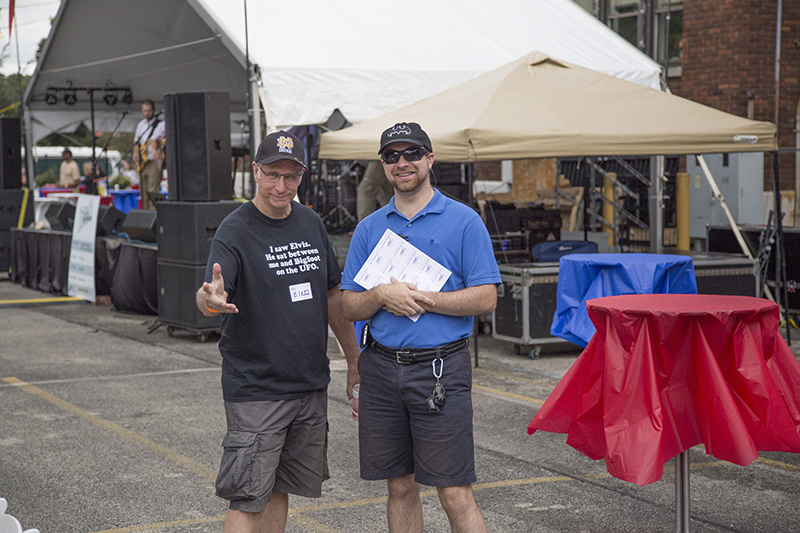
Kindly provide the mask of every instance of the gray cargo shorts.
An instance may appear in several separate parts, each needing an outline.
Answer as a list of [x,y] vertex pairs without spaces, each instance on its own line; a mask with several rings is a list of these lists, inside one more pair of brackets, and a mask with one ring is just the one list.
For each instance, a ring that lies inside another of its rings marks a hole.
[[269,501],[273,490],[308,497],[321,497],[321,482],[329,478],[327,459],[327,391],[317,391],[295,399],[271,401],[237,402],[224,402],[228,429],[222,444],[224,449],[216,485],[216,495],[230,502],[230,509],[256,513],[262,511]]

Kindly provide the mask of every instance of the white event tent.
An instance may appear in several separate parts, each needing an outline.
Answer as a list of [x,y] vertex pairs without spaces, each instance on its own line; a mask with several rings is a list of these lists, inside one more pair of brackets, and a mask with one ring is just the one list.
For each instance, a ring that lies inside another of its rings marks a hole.
[[[78,90],[74,106],[63,103],[63,91],[50,91],[58,97],[52,106],[45,102],[47,89],[129,87],[134,101],[110,107],[103,102],[103,90],[93,90],[95,130],[132,131],[139,118],[139,101],[149,97],[160,109],[165,92],[224,91],[230,95],[234,136],[246,128],[249,85],[261,98],[270,128],[323,123],[338,109],[352,123],[381,115],[457,85],[537,49],[571,63],[658,89],[661,67],[570,0],[500,0],[490,3],[480,0],[408,0],[401,5],[365,0],[334,1],[308,0],[300,4],[270,0],[247,3],[247,28],[245,28],[245,1],[215,0],[63,0],[24,98],[28,143],[33,143],[52,132],[73,130],[80,122],[91,123],[89,92]],[[249,80],[246,66],[248,56],[258,75]]]

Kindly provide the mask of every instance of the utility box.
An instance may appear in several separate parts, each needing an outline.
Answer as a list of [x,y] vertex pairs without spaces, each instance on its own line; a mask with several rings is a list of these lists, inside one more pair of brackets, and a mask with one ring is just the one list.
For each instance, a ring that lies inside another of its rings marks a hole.
[[559,263],[526,263],[516,265],[498,264],[502,282],[498,289],[498,296],[496,308],[493,314],[492,334],[493,338],[513,343],[515,354],[526,350],[531,358],[538,358],[543,346],[560,344],[571,345],[568,341],[550,335],[550,329],[556,309],[557,288]]
[[[702,155],[735,221],[739,224],[762,224],[764,220],[764,152],[709,154]],[[705,241],[707,237],[707,226],[729,226],[729,222],[718,200],[714,195],[695,155],[687,155],[686,168],[690,176],[690,238]]]

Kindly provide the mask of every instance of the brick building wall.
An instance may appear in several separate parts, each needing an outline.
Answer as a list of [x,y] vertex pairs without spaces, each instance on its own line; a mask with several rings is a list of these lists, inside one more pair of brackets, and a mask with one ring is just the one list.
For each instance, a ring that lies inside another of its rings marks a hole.
[[[754,105],[754,119],[773,122],[775,115],[775,56],[777,0],[693,0],[684,4],[683,29],[682,77],[669,83],[673,93],[739,116],[747,117],[748,93],[752,94]],[[800,89],[800,0],[783,1],[780,79],[780,106],[778,140],[779,147],[795,147],[795,119]],[[783,154],[779,156],[781,190],[794,189],[795,154]],[[772,159],[767,157],[765,172],[765,190],[773,190]]]

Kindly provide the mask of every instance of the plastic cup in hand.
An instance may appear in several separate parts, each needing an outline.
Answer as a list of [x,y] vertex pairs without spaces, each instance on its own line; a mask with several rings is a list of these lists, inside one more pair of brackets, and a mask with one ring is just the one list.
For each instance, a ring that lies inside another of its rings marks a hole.
[[361,385],[357,384],[352,387],[352,397],[353,395],[351,413],[354,425],[358,425],[359,392],[360,386]]

